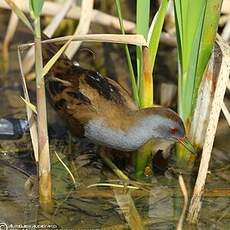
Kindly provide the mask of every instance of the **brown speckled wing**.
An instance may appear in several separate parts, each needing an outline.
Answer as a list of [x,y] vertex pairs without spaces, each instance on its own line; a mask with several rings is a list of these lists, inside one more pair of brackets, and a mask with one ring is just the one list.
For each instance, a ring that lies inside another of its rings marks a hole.
[[128,92],[117,83],[114,80],[104,77],[99,73],[94,71],[86,70],[84,74],[85,76],[84,75],[85,84],[86,84],[93,89],[91,90],[96,90],[98,94],[98,97],[102,99],[99,100],[106,100],[110,103],[114,103],[116,107],[117,106],[123,106],[129,108],[129,107],[133,108],[137,108],[136,107],[131,97]]
[[89,99],[79,91],[79,87],[78,78],[76,78],[74,82],[72,82],[51,76],[47,76],[46,83],[47,95],[49,100],[51,104],[58,113],[67,123],[69,127],[73,133],[79,136],[83,135],[83,124],[89,119],[95,116],[95,112],[96,112],[93,108]]
[[[89,120],[97,118],[102,118],[108,123],[116,125],[117,123],[115,120],[123,117],[124,111],[131,110],[137,110],[137,107],[127,91],[114,81],[101,75],[97,72],[85,69],[79,66],[74,65],[65,55],[62,55],[49,72],[45,78],[45,81],[47,96],[51,104],[58,113],[67,123],[74,134],[81,136],[84,131],[84,126]],[[43,47],[44,62],[46,62],[57,52],[58,48],[55,44],[43,44],[42,49]]]

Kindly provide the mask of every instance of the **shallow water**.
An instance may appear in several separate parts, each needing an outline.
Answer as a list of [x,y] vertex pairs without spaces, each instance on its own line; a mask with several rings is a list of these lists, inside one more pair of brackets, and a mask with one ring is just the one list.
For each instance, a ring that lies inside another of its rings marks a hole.
[[[46,213],[39,207],[36,197],[36,186],[28,185],[28,177],[8,166],[1,166],[0,179],[0,210],[1,222],[14,225],[17,224],[29,224],[44,225],[51,224],[57,228],[86,229],[95,229],[109,227],[116,229],[123,229],[128,227],[121,210],[125,207],[129,210],[129,195],[131,195],[144,224],[151,229],[175,229],[180,215],[183,204],[183,199],[179,189],[177,176],[168,174],[165,176],[156,176],[148,180],[148,184],[137,185],[143,189],[137,190],[124,188],[118,189],[123,201],[122,209],[117,204],[113,189],[109,187],[98,187],[88,188],[86,186],[101,182],[128,185],[123,181],[119,181],[104,164],[99,157],[93,155],[89,156],[85,154],[77,157],[75,166],[80,165],[77,171],[79,177],[77,187],[74,188],[73,183],[66,171],[52,153],[52,171],[54,203],[54,208],[53,213]],[[218,168],[219,170],[210,174],[207,181],[205,194],[199,223],[195,229],[228,229],[230,223],[229,214],[229,189],[225,191],[224,188],[228,188],[230,170]],[[24,160],[19,158],[15,161],[16,155],[10,157],[14,159],[13,165],[20,165],[20,168],[27,168],[24,164],[26,161],[24,154]],[[64,161],[69,165],[72,171],[74,172],[65,156]],[[188,185],[189,177],[183,176]],[[226,162],[222,160],[221,165],[226,166]],[[113,178],[113,182],[107,180]]]

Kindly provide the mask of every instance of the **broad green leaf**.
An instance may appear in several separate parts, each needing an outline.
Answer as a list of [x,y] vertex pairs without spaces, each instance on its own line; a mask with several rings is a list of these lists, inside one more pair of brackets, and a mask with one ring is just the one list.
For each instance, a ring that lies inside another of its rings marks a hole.
[[162,0],[160,7],[153,19],[152,21],[148,35],[148,40],[147,40],[149,48],[150,56],[150,67],[152,72],[155,62],[156,54],[158,49],[160,38],[161,33],[167,9],[168,1],[169,0]]
[[138,34],[142,34],[145,38],[146,40],[148,36],[149,26],[149,22],[150,4],[150,0],[137,0],[137,3],[136,8],[137,6],[136,15],[136,30]]
[[[203,75],[211,54],[215,39],[219,19],[222,0],[175,0],[174,8],[175,12],[175,18],[178,47],[179,66],[178,87],[178,103],[179,113],[182,117],[185,123],[187,131],[189,131],[191,121],[197,98],[198,91]],[[186,153],[182,153],[185,154],[182,158],[186,158]]]
[[202,14],[201,14],[203,17],[201,17],[199,22],[197,26],[196,35],[195,33],[194,41],[192,43],[192,49],[190,55],[189,62],[190,60],[188,67],[182,76],[183,78],[182,83],[183,81],[183,92],[182,96],[183,100],[183,112],[182,117],[184,121],[190,123],[191,119],[192,109],[192,101],[194,89],[194,87],[196,79],[196,72],[199,54],[202,32],[204,22],[204,13],[206,9],[206,6],[204,6]]
[[211,54],[214,44],[218,27],[218,25],[220,14],[222,2],[222,0],[213,0],[207,2],[202,35],[200,47],[198,60],[196,72],[196,79],[194,88],[193,101],[194,106],[195,104],[200,83]]
[[196,36],[197,32],[197,28],[200,23],[201,19],[202,21],[203,15],[202,17],[204,7],[206,6],[206,1],[208,0],[196,0],[190,1],[192,0],[185,0],[187,1],[182,0],[182,5],[183,25],[183,50],[184,48],[183,63],[184,69],[183,71],[184,73],[191,63],[190,60],[191,56],[191,52],[193,52],[193,42]]
[[179,68],[178,87],[179,85],[178,94],[179,101],[178,103],[179,113],[185,121],[191,114],[193,92],[195,83],[197,65],[200,46],[202,30],[203,26],[204,14],[207,0],[185,0],[187,1],[179,0],[175,0],[174,8],[175,10],[175,17],[177,38],[178,46]]
[[44,0],[31,0],[29,1],[30,5],[29,3],[30,9],[30,13],[33,18],[38,18],[40,15],[42,11],[43,3],[44,5]]

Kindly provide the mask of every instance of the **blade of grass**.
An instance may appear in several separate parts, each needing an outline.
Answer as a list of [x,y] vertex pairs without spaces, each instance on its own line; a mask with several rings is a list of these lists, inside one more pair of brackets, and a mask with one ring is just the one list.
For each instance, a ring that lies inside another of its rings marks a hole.
[[55,154],[58,159],[64,167],[70,176],[72,180],[75,187],[76,188],[77,187],[77,183],[72,173],[68,167],[61,158],[55,150],[54,152]]
[[30,0],[29,3],[29,4],[31,15],[33,18],[36,18],[40,16],[44,2],[44,0]]
[[[128,66],[130,74],[130,78],[132,87],[132,91],[133,97],[137,105],[139,105],[140,104],[138,94],[138,90],[136,81],[134,73],[133,66],[132,64],[130,55],[129,50],[127,45],[125,45],[125,50],[127,61]],[[123,22],[123,17],[122,17],[120,1],[118,0],[116,0],[116,7],[119,19],[121,29],[123,36],[125,33]]]
[[55,63],[64,52],[69,44],[70,44],[73,39],[73,37],[71,37],[57,52],[46,64],[43,68],[42,71],[41,77],[44,77],[49,71]]
[[142,34],[145,38],[146,40],[148,36],[149,27],[149,23],[150,5],[150,0],[137,0],[136,5],[136,30],[138,34]]
[[112,162],[106,155],[103,149],[102,150],[100,153],[101,158],[105,161],[105,162],[113,171],[118,177],[124,180],[128,180],[127,181],[129,180],[128,176],[127,176]]
[[192,41],[193,49],[191,50],[190,57],[190,64],[186,70],[183,75],[182,84],[182,95],[183,101],[182,99],[183,106],[182,104],[183,110],[183,114],[181,114],[187,127],[189,127],[191,123],[192,104],[192,100],[196,78],[196,72],[199,54],[203,27],[204,22],[204,18],[206,7],[204,7],[202,12],[202,16],[197,26],[196,34],[195,35],[193,43]]
[[87,187],[87,188],[100,187],[100,186],[105,187],[111,187],[118,188],[129,189],[133,189],[137,190],[141,188],[135,186],[129,185],[116,184],[112,183],[95,183],[97,184],[92,184],[88,186]]
[[148,42],[150,57],[150,66],[151,72],[153,71],[154,63],[155,63],[155,59],[158,48],[163,25],[165,16],[167,11],[168,1],[169,0],[162,0],[161,3],[160,7],[153,19],[149,30],[147,44]]
[[[38,154],[38,138],[37,127],[37,123],[34,116],[33,112],[29,106],[26,106],[27,117],[29,125],[30,134],[32,142],[33,149],[34,151],[34,156],[37,163],[39,159]],[[21,73],[22,80],[22,84],[25,100],[28,102],[30,102],[30,100],[26,84],[26,82],[23,70],[22,64],[22,60],[20,52],[20,46],[18,46],[17,53],[18,53],[19,65]]]
[[36,114],[37,114],[36,106],[31,103],[22,97],[20,95],[20,97],[27,106]]

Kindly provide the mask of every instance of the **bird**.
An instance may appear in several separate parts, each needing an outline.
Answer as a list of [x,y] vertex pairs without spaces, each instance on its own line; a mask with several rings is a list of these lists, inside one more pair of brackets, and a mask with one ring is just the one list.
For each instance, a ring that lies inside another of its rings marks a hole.
[[[113,149],[126,152],[135,151],[151,140],[158,139],[174,142],[179,142],[187,148],[191,150],[189,141],[186,135],[184,123],[178,114],[172,110],[168,108],[156,106],[153,107],[140,109],[134,101],[126,89],[110,78],[103,76],[97,71],[86,69],[67,58],[63,53],[45,77],[46,94],[52,106],[65,122],[72,134],[78,137],[86,137],[93,143]],[[49,43],[42,43],[42,49],[44,65],[57,51],[59,46]]]

